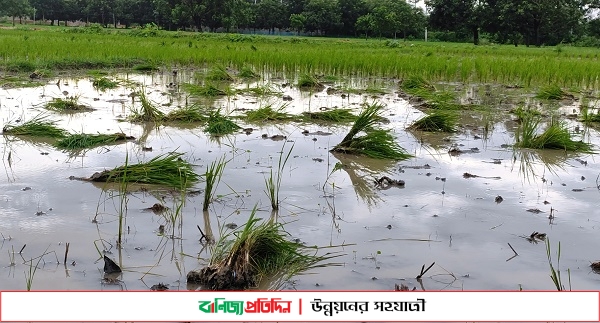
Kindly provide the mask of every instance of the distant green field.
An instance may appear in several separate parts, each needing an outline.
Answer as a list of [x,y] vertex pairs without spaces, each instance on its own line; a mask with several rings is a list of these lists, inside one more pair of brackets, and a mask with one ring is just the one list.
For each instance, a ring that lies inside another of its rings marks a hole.
[[599,88],[597,71],[600,71],[599,50],[566,46],[538,48],[517,47],[505,45],[481,45],[395,40],[252,36],[248,35],[175,32],[142,29],[114,32],[89,28],[55,28],[36,29],[0,29],[0,69],[12,72],[31,72],[35,70],[96,69],[124,67],[133,67],[139,64],[159,66],[188,65],[205,66],[215,64],[236,67],[251,66],[254,70],[264,72],[275,71],[295,74],[299,72],[329,75],[346,75],[396,77],[400,78],[410,75],[418,75],[432,81],[492,83],[526,86],[542,86],[553,84],[565,87],[595,89]]

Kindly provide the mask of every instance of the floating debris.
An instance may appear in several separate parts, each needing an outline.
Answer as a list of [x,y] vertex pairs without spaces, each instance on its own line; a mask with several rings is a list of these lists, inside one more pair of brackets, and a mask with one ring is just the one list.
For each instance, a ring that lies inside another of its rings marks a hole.
[[466,171],[463,175],[463,178],[467,179],[472,178],[479,178],[490,179],[499,180],[502,178],[497,176],[495,177],[488,177],[471,174],[467,172]]
[[495,197],[495,201],[498,205],[499,204],[503,202],[503,200],[502,196],[499,195]]
[[153,285],[150,289],[154,291],[162,291],[169,290],[169,286],[163,283],[160,283],[158,284]]
[[398,180],[392,179],[387,176],[382,176],[382,177],[376,180],[375,179],[375,184],[379,187],[383,189],[387,189],[393,186],[396,187],[405,187],[405,181],[403,180]]
[[541,209],[536,208],[532,208],[525,211],[536,214],[543,213],[544,211],[539,210]]
[[105,255],[104,256],[104,269],[103,269],[105,274],[121,273],[122,271],[120,267],[112,260]]

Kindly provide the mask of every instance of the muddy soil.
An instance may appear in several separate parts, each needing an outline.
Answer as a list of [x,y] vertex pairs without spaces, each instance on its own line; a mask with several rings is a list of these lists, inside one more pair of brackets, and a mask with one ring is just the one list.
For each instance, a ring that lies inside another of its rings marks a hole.
[[[486,85],[450,85],[466,103],[484,104],[485,109],[462,112],[459,131],[452,134],[426,133],[404,130],[424,113],[398,96],[397,81],[344,79],[329,86],[363,88],[376,84],[388,92],[382,95],[342,93],[325,89],[318,92],[302,91],[286,84],[294,82],[277,76],[252,83],[233,83],[237,89],[272,83],[282,93],[266,97],[243,95],[205,99],[191,98],[177,85],[193,77],[193,71],[180,70],[175,79],[169,71],[148,75],[117,74],[125,85],[102,93],[94,89],[90,78],[49,79],[43,87],[0,89],[0,130],[5,123],[27,120],[43,112],[71,133],[124,133],[138,140],[76,153],[59,151],[43,140],[0,136],[3,166],[0,182],[0,273],[3,289],[26,289],[25,271],[46,251],[33,280],[32,289],[144,290],[160,284],[172,290],[194,289],[198,286],[185,284],[187,272],[204,267],[212,249],[205,241],[217,239],[227,223],[244,224],[255,204],[262,219],[276,217],[295,240],[312,246],[344,245],[345,256],[335,259],[344,266],[322,268],[294,278],[285,288],[341,290],[348,289],[393,290],[396,284],[425,290],[554,290],[550,277],[545,241],[550,241],[553,254],[561,242],[560,268],[564,276],[570,268],[572,289],[600,289],[600,277],[589,265],[600,260],[598,237],[600,230],[600,165],[597,155],[512,149],[517,124],[508,111],[519,103],[536,101],[525,90]],[[241,127],[254,129],[215,139],[204,134],[202,125],[168,125],[134,124],[120,121],[129,115],[134,102],[130,94],[143,85],[151,100],[167,112],[187,102],[222,108],[224,113],[236,114],[268,104],[281,105],[288,102],[286,112],[298,114],[323,108],[347,107],[359,112],[363,102],[377,101],[386,104],[384,128],[392,129],[399,144],[415,157],[400,163],[329,153],[343,137],[350,126],[297,122],[249,124],[239,121]],[[166,212],[148,212],[156,203],[176,210],[179,192],[138,186],[129,193],[121,247],[116,246],[120,205],[117,188],[99,183],[72,180],[124,164],[126,154],[130,162],[143,161],[170,151],[183,152],[198,174],[224,155],[229,161],[209,212],[201,212],[204,184],[198,184],[187,197],[182,215],[173,221]],[[273,213],[265,191],[265,177],[278,166],[278,160],[293,145],[293,153],[284,168],[281,191],[282,205],[278,213]],[[54,97],[62,97],[64,90],[95,110],[70,116],[45,111],[43,106]],[[573,119],[566,119],[581,139],[592,143],[600,151],[600,132]],[[103,272],[103,255],[114,260],[124,271],[107,280]],[[547,109],[571,114],[578,112],[577,102],[556,102]],[[383,177],[405,184],[384,188],[376,182]],[[435,265],[418,282],[415,277],[434,261]],[[262,135],[281,136],[282,140],[263,140]],[[544,239],[530,239],[533,232],[545,234]],[[70,245],[66,264],[63,260],[67,241]],[[345,166],[332,173],[337,161]],[[467,153],[450,154],[453,149]]]

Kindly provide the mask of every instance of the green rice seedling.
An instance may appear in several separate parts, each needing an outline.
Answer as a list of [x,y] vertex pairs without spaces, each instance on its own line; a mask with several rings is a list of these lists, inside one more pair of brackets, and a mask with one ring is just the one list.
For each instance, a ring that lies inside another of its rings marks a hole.
[[105,77],[101,76],[103,77],[97,77],[92,80],[92,84],[94,88],[101,91],[105,91],[109,89],[113,89],[118,87],[120,83],[118,81],[110,80],[109,78]]
[[549,85],[544,87],[538,92],[536,96],[538,99],[551,100],[561,100],[570,96],[570,94],[569,94],[563,90],[562,90],[560,86],[553,84],[554,85]]
[[153,63],[142,63],[134,66],[133,65],[133,70],[141,72],[151,72],[158,71],[159,69],[157,65]]
[[[557,258],[557,265],[555,269],[552,259],[551,251],[550,242],[549,238],[545,239],[546,249],[547,256],[550,269],[550,276],[554,284],[558,291],[562,291],[566,290],[564,285],[562,281],[560,269],[561,247],[560,242],[558,243]],[[571,290],[571,281],[570,268],[566,271],[568,272],[569,290]]]
[[581,109],[581,116],[580,121],[584,122],[585,123],[600,122],[600,110],[595,113],[594,113],[589,110],[591,110],[587,105],[583,105]]
[[46,248],[46,249],[42,255],[38,257],[37,261],[35,265],[32,263],[35,258],[29,260],[29,271],[25,272],[26,286],[27,291],[31,291],[32,286],[36,272],[40,263],[41,262],[43,257],[48,253],[48,248]]
[[253,69],[247,66],[243,66],[240,70],[237,76],[244,79],[253,79],[260,78],[260,75],[256,73]]
[[307,90],[309,89],[315,91],[320,91],[324,89],[324,85],[320,83],[318,79],[314,76],[306,73],[302,74],[298,77],[298,79],[297,86],[301,89]]
[[206,122],[208,117],[205,115],[205,111],[198,105],[190,105],[173,110],[164,117],[164,121],[171,122],[184,122],[188,123],[201,122]]
[[207,121],[207,125],[204,130],[206,132],[213,136],[220,136],[230,134],[236,131],[242,127],[239,126],[230,119],[220,113],[220,110],[216,110],[211,113],[210,114]]
[[88,179],[95,182],[120,182],[125,179],[129,183],[152,184],[179,189],[189,187],[198,181],[199,177],[193,170],[193,166],[188,162],[182,159],[183,153],[167,153],[155,157],[148,162],[117,167],[111,170],[106,170],[102,172],[96,173]]
[[223,66],[219,65],[214,67],[207,73],[206,78],[208,80],[213,81],[226,82],[230,82],[234,80],[232,76],[229,73]]
[[522,106],[520,106],[510,111],[512,113],[516,115],[517,117],[517,121],[521,122],[524,119],[529,117],[532,118],[538,118],[538,120],[541,116],[541,114],[538,110],[529,108],[525,108]]
[[58,112],[82,112],[91,111],[92,109],[86,106],[79,103],[79,96],[70,96],[72,97],[60,98],[53,98],[50,102],[45,105],[46,109]]
[[203,211],[207,211],[212,200],[213,200],[215,192],[221,179],[224,169],[227,163],[224,156],[221,159],[214,161],[208,166],[204,175],[206,187],[204,192]]
[[402,89],[412,94],[420,90],[425,90],[431,92],[435,91],[435,87],[423,77],[415,75],[411,75],[402,81],[401,86]]
[[303,118],[307,121],[316,121],[337,123],[350,122],[357,120],[357,116],[353,114],[351,109],[336,108],[334,109],[316,112],[302,112]]
[[223,96],[227,94],[225,91],[219,89],[213,85],[209,83],[203,85],[199,85],[186,83],[182,84],[182,88],[190,94],[190,95],[208,97]]
[[151,122],[158,123],[162,122],[165,118],[165,114],[161,111],[158,108],[146,95],[144,87],[141,90],[136,92],[141,104],[140,108],[136,110],[132,110],[132,115],[128,118],[132,122]]
[[283,174],[283,170],[289,158],[294,147],[294,145],[292,146],[285,157],[283,159],[283,153],[285,146],[285,141],[279,158],[277,170],[277,173],[274,177],[273,170],[271,168],[270,177],[265,179],[266,190],[265,192],[269,198],[273,210],[279,210],[280,201],[279,196]]
[[[388,130],[374,130],[374,125],[381,120],[380,112],[383,108],[383,105],[375,103],[366,106],[357,118],[352,127],[342,141],[331,150],[334,152],[338,152],[365,155],[373,158],[401,160],[412,157],[402,149],[395,141],[395,140]],[[364,131],[366,134],[362,136],[357,135]]]
[[19,125],[9,124],[5,125],[3,129],[3,134],[7,134],[21,136],[45,137],[52,138],[57,138],[55,139],[64,138],[68,134],[66,130],[58,128],[55,121],[49,121],[46,116],[40,114],[30,120]]
[[83,134],[71,134],[66,137],[61,139],[56,142],[55,146],[59,148],[69,150],[73,150],[86,149],[104,145],[114,144],[120,142],[124,142],[127,140],[132,140],[136,138],[128,136],[123,133],[107,134]]
[[568,151],[586,152],[588,153],[592,152],[592,148],[590,144],[579,141],[572,140],[571,134],[565,123],[553,120],[547,129],[542,133],[538,135],[539,128],[541,117],[535,115],[525,114],[522,119],[518,129],[515,133],[516,141],[515,146],[520,148],[543,149],[556,149]]
[[282,94],[282,92],[276,88],[271,84],[263,84],[265,85],[239,90],[237,90],[241,93],[248,93],[258,97],[273,96]]
[[281,284],[294,276],[313,269],[337,264],[322,263],[342,254],[328,253],[324,255],[317,255],[318,247],[306,247],[301,244],[291,241],[289,235],[284,229],[282,224],[272,221],[260,221],[256,216],[257,209],[255,206],[246,224],[236,231],[225,234],[216,242],[208,266],[198,271],[193,271],[187,274],[187,281],[200,284],[211,290],[240,290],[258,287],[260,283],[266,280],[272,281],[271,288],[277,289]]
[[457,118],[456,114],[446,112],[438,111],[434,111],[434,112],[418,120],[411,125],[409,129],[421,130],[431,132],[452,132],[456,131]]
[[273,105],[264,106],[256,110],[247,111],[246,113],[245,120],[248,122],[256,122],[279,121],[283,121],[292,119],[293,115],[283,112],[286,109],[287,105],[285,104],[277,108],[273,108]]

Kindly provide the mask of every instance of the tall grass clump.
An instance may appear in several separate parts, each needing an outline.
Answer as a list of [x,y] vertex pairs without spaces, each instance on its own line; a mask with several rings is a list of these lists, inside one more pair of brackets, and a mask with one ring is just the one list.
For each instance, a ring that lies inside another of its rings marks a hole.
[[200,270],[188,273],[187,278],[188,283],[198,283],[209,289],[216,290],[241,290],[258,287],[261,282],[271,281],[271,288],[277,289],[284,282],[297,275],[309,270],[335,264],[321,263],[340,255],[334,254],[317,255],[318,248],[314,247],[306,247],[300,244],[289,240],[289,235],[284,229],[282,224],[272,221],[260,221],[256,216],[256,206],[245,225],[236,231],[225,234],[217,241],[208,265]]
[[205,188],[203,206],[203,211],[207,211],[215,193],[215,191],[220,181],[225,167],[227,163],[224,156],[221,159],[214,161],[208,166],[204,175],[206,184]]
[[207,73],[206,78],[206,79],[211,81],[230,82],[234,80],[234,79],[224,67],[220,65],[214,67]]
[[91,148],[103,145],[107,145],[126,141],[136,139],[134,137],[128,136],[123,133],[107,134],[72,134],[65,137],[56,142],[55,146],[58,148],[70,150],[74,150]]
[[215,136],[220,136],[230,134],[242,128],[230,119],[220,113],[220,110],[217,110],[210,113],[207,120],[207,125],[203,131],[210,133],[208,134]]
[[129,119],[132,122],[153,122],[157,123],[163,121],[165,117],[164,112],[160,111],[158,107],[146,96],[145,89],[143,89],[137,92],[137,96],[138,96],[141,104],[140,108],[136,110],[132,110],[132,114]]
[[117,167],[111,170],[106,170],[102,172],[96,173],[90,177],[90,180],[97,182],[120,182],[124,180],[131,183],[148,184],[152,184],[179,189],[189,187],[198,181],[199,177],[194,171],[192,165],[188,162],[182,159],[183,153],[167,153],[155,157],[147,162]]
[[7,134],[21,136],[43,137],[54,138],[64,138],[68,134],[66,130],[56,127],[56,121],[52,121],[48,120],[46,116],[40,114],[30,120],[19,125],[9,124],[5,125],[3,129],[3,134]]
[[273,105],[264,106],[256,110],[247,111],[246,113],[245,120],[248,122],[256,122],[279,121],[291,120],[294,116],[283,111],[288,107],[285,104],[277,108],[273,108]]
[[549,85],[544,87],[540,89],[536,96],[538,99],[551,100],[561,100],[565,98],[570,97],[571,95],[564,91],[560,86],[553,84],[554,85]]
[[46,109],[58,112],[83,112],[93,110],[86,106],[79,103],[79,96],[71,96],[64,98],[54,98],[45,105]]
[[[340,143],[335,146],[331,151],[345,153],[363,155],[374,158],[383,159],[403,160],[412,157],[405,150],[398,145],[389,130],[374,129],[374,127],[382,118],[380,115],[383,105],[375,103],[366,106],[357,118],[349,132]],[[357,136],[361,133],[365,133],[363,136]]]
[[546,130],[538,135],[541,117],[529,114],[525,114],[522,119],[518,129],[515,134],[516,140],[515,146],[520,148],[543,149],[553,149],[569,151],[584,152],[588,153],[592,152],[592,148],[590,144],[579,141],[572,140],[571,134],[566,124],[555,119],[551,120],[550,124]]
[[267,178],[265,178],[266,191],[265,192],[270,200],[271,204],[273,210],[279,210],[280,201],[279,196],[283,174],[283,170],[290,156],[294,146],[292,146],[285,157],[283,159],[283,152],[285,147],[285,143],[284,143],[279,159],[277,168],[277,172],[274,176],[273,169],[271,169],[270,176]]
[[446,112],[442,111],[434,111],[434,112],[418,120],[412,124],[409,128],[410,129],[432,132],[455,132],[456,130],[457,119],[458,119],[456,114]]
[[335,109],[323,111],[315,112],[303,112],[302,114],[303,118],[307,121],[316,121],[337,123],[350,122],[357,120],[357,116],[353,114],[351,109],[339,109]]

